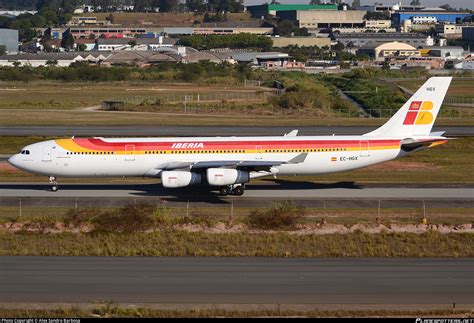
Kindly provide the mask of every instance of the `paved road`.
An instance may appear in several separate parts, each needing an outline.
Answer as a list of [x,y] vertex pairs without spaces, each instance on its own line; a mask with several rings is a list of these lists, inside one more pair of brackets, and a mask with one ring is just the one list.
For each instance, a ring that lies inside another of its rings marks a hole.
[[256,304],[317,304],[329,306],[354,304],[363,307],[371,304],[385,308],[388,304],[401,305],[406,309],[411,306],[426,307],[450,307],[455,301],[458,308],[471,308],[474,304],[474,281],[473,277],[474,259],[292,259],[270,258],[209,258],[87,257],[0,257],[0,303],[52,302],[71,303],[86,303],[92,301],[113,301],[117,303],[138,304]]
[[424,200],[431,207],[474,207],[474,187],[469,185],[459,186],[427,185],[402,185],[380,184],[363,185],[350,182],[342,182],[331,184],[326,184],[306,182],[292,182],[280,181],[275,183],[261,184],[248,184],[245,195],[241,197],[219,197],[217,192],[205,187],[193,187],[182,189],[165,189],[159,183],[153,184],[67,184],[61,185],[59,192],[51,192],[48,185],[35,183],[0,183],[0,205],[7,206],[18,206],[20,197],[24,206],[74,206],[77,200],[80,206],[108,206],[121,205],[136,201],[145,201],[153,203],[166,203],[170,206],[183,206],[189,202],[196,206],[224,206],[232,203],[237,207],[241,206],[252,207],[264,205],[271,205],[272,201],[292,199],[305,206],[320,207],[364,207],[373,206],[380,200],[384,202],[384,206],[413,207],[419,207]]
[[[215,126],[108,126],[0,126],[0,135],[3,136],[115,136],[230,136],[234,135],[239,136],[262,135],[281,135],[295,129],[300,129],[300,135],[358,135],[369,132],[378,127],[374,126],[300,126],[302,127],[280,126],[275,127],[269,126],[262,127],[256,126],[229,126],[227,127]],[[474,127],[470,126],[435,126],[433,131],[447,131],[445,135],[452,136],[474,136]]]

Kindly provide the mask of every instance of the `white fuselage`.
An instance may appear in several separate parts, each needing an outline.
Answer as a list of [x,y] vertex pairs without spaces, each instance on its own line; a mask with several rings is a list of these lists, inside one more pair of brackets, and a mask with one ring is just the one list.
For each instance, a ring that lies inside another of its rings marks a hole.
[[308,154],[302,163],[284,164],[273,167],[271,172],[254,172],[253,177],[275,174],[284,175],[297,175],[320,174],[352,170],[391,160],[405,154],[400,150],[400,138],[370,138],[362,136],[309,136],[287,137],[204,137],[182,138],[117,138],[111,139],[97,138],[83,139],[77,138],[52,140],[33,144],[23,148],[21,153],[12,156],[9,160],[14,166],[32,173],[57,177],[159,177],[163,165],[180,162],[221,161],[288,161],[302,153]]

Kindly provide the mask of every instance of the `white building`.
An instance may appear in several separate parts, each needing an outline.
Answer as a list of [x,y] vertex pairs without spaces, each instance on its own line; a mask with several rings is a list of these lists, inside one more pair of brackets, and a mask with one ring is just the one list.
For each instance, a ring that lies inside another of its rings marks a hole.
[[437,23],[438,19],[434,16],[415,16],[411,19],[413,24],[433,24]]

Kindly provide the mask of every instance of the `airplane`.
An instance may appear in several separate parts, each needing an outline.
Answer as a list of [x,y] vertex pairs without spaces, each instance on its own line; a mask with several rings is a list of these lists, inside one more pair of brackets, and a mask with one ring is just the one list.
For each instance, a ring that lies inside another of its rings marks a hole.
[[434,123],[452,79],[451,77],[432,77],[426,81],[400,109],[382,126],[366,134],[355,136],[297,136],[297,129],[282,136],[237,137],[139,138],[75,138],[50,140],[28,145],[9,158],[9,163],[22,170],[36,174],[48,176],[52,191],[58,191],[57,177],[143,177],[160,178],[163,186],[167,188],[177,188],[201,184],[218,188],[222,196],[230,194],[240,196],[244,194],[245,184],[253,179],[266,176],[289,175],[315,175],[353,170],[392,160],[414,152],[446,143],[449,138],[443,137],[444,132],[431,132]]

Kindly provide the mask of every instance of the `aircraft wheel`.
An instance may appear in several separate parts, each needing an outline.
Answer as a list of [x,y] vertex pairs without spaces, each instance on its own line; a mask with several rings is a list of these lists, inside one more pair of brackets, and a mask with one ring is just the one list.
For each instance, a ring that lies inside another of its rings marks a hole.
[[243,195],[245,190],[244,189],[243,185],[239,185],[241,186],[237,186],[232,190],[232,194],[236,195],[237,196],[241,196]]
[[51,187],[51,191],[56,192],[58,191],[58,185],[54,185]]
[[225,187],[221,187],[220,191],[220,195],[223,196],[225,196],[229,194],[230,192],[230,188],[227,186],[223,186]]

